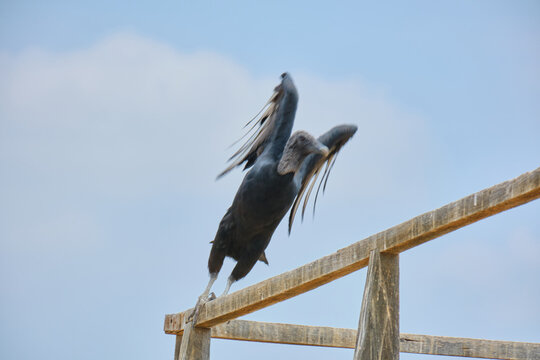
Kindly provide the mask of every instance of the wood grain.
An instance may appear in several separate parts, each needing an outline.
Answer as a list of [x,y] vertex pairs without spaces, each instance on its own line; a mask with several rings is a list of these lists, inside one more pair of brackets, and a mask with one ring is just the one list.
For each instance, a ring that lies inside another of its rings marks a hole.
[[401,352],[454,356],[494,359],[523,360],[540,360],[540,344],[536,343],[529,343],[475,339],[407,334],[402,334],[400,337],[400,346]]
[[[261,342],[355,349],[357,330],[340,328],[311,326],[238,320],[233,320],[212,328],[211,333],[212,338]],[[436,336],[409,334],[400,334],[400,352],[424,354],[494,359],[523,360],[540,360],[540,343],[530,343],[477,339]]]
[[298,325],[239,320],[233,320],[212,328],[211,333],[212,338],[250,341],[272,343],[303,345],[345,348],[354,348],[357,331],[352,329]]
[[[198,328],[193,326],[192,321],[186,325],[185,330],[181,339],[180,340],[180,344],[178,352],[178,360],[209,360],[210,354],[210,346],[211,330],[207,328]],[[175,350],[175,357],[176,355],[176,348]],[[178,340],[177,345],[178,347]]]
[[174,360],[181,360],[180,357],[180,351],[183,335],[176,335],[175,346],[174,356]]
[[354,360],[398,360],[400,351],[399,326],[399,254],[382,254],[376,250],[371,250],[366,281],[360,314],[358,333],[354,356]]

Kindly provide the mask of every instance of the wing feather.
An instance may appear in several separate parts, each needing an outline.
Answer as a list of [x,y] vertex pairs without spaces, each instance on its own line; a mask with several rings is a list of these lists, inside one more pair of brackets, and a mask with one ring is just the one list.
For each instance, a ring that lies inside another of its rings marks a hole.
[[[326,161],[326,165],[325,170],[323,177],[319,183],[315,197],[313,207],[313,217],[315,214],[315,210],[318,197],[321,186],[322,184],[323,186],[323,193],[325,192],[326,185],[331,171],[334,165],[337,158],[337,154],[338,153],[334,154],[332,158],[329,157],[328,161]],[[324,185],[323,185],[323,181],[324,181]]]
[[246,142],[228,159],[233,162],[222,172],[216,177],[219,179],[236,167],[246,161],[246,167],[251,166],[259,155],[263,152],[272,134],[276,124],[276,115],[279,109],[280,101],[283,95],[283,89],[280,83],[274,90],[273,94],[257,115],[244,125],[244,128],[248,127],[252,122],[253,124],[245,134],[240,139],[233,143],[233,146],[248,136]]
[[302,210],[302,218],[303,220],[304,216],[305,211],[308,201],[309,198],[316,182],[319,176],[320,172],[321,171],[317,170],[314,175],[308,190],[305,196],[303,205]]
[[292,206],[289,217],[289,225],[288,229],[289,233],[290,234],[292,226],[296,213],[301,202],[301,200],[309,183],[313,177],[313,176],[317,177],[316,173],[318,169],[314,166],[311,173],[306,177],[306,181],[302,182],[301,186]]

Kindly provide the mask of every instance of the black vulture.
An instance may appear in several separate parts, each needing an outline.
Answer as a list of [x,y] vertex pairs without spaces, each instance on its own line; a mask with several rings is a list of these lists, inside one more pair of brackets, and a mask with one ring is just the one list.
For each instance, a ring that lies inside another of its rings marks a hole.
[[[274,89],[274,93],[263,109],[264,113],[248,122],[251,128],[246,135],[252,133],[246,143],[228,160],[233,160],[232,164],[220,174],[218,178],[245,162],[244,169],[251,168],[244,178],[230,207],[220,222],[212,247],[208,262],[210,280],[207,287],[199,299],[192,317],[195,323],[201,302],[205,302],[226,256],[233,258],[237,263],[230,275],[223,295],[227,294],[232,283],[246,276],[258,260],[268,263],[264,252],[276,228],[292,205],[289,220],[289,234],[296,213],[304,197],[302,217],[308,200],[319,175],[323,172],[314,202],[323,183],[323,191],[339,150],[353,136],[357,129],[356,125],[341,125],[333,128],[316,139],[305,131],[297,131],[291,136],[298,100],[298,94],[290,75],[284,72],[281,76],[281,83]],[[321,171],[325,163],[325,170]]]

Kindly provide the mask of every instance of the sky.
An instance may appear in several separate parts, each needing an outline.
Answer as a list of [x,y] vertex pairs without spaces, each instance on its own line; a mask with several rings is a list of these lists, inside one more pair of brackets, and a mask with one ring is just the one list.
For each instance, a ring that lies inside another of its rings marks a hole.
[[[318,135],[340,123],[355,123],[360,130],[341,151],[315,215],[296,222],[289,237],[285,222],[278,227],[266,252],[270,265],[257,264],[247,277],[232,286],[235,291],[300,266],[392,226],[540,166],[540,4],[536,1],[359,2],[275,1],[128,2],[4,1],[0,1],[0,344],[1,359],[172,359],[175,338],[162,332],[164,315],[192,308],[208,280],[206,262],[217,227],[244,175],[239,169],[215,182],[233,150],[228,146],[242,135],[242,125],[261,109],[284,71],[290,72],[301,95],[294,127]],[[540,343],[540,201],[535,201],[456,231],[400,255],[400,332]],[[249,320],[357,328],[366,268],[312,291],[246,316]],[[352,358],[352,350],[212,340],[211,359]],[[227,260],[213,289],[220,294],[235,262]],[[447,359],[443,357],[401,354],[401,359]]]

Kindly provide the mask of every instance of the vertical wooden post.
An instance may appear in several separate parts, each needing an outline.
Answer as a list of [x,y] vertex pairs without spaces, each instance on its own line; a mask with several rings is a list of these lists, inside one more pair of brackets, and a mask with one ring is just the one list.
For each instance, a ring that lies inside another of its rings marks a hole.
[[183,336],[178,336],[175,351],[175,360],[209,360],[210,347],[211,329],[209,328],[202,328],[194,327],[192,322],[190,322],[185,325]]
[[175,338],[176,338],[174,354],[174,360],[180,360],[179,354],[180,356],[180,349],[183,335],[176,335]]
[[354,360],[398,360],[400,347],[399,332],[399,254],[381,253],[377,250],[372,250],[370,254],[367,276],[360,315],[358,332],[354,356]]

